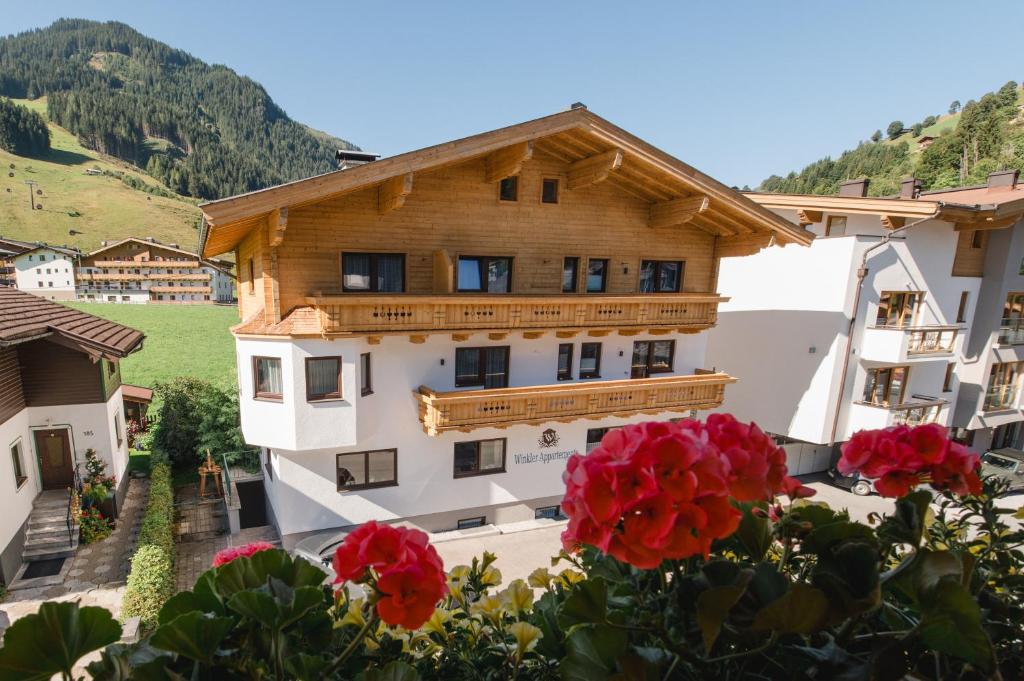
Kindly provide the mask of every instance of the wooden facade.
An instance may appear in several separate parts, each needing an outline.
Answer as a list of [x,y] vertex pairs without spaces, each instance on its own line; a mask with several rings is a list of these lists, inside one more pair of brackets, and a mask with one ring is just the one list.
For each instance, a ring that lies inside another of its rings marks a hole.
[[17,353],[21,369],[21,380],[25,403],[28,407],[97,403],[106,402],[120,384],[120,375],[117,363],[106,360],[95,361],[81,351],[43,339],[17,345]]
[[952,272],[952,276],[966,276],[979,277],[984,275],[984,266],[987,249],[989,234],[987,230],[982,231],[964,230],[959,231]]
[[0,347],[0,425],[21,411],[26,406],[22,387],[21,374],[18,362],[18,352],[13,348]]

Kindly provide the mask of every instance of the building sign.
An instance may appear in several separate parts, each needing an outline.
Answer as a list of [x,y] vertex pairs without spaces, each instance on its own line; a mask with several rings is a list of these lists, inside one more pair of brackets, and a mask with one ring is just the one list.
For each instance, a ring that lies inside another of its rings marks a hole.
[[544,448],[550,448],[556,446],[559,441],[559,437],[555,429],[549,428],[544,430],[538,440],[539,447]]
[[563,450],[561,451],[553,451],[531,452],[513,455],[513,460],[515,464],[528,464],[541,463],[545,464],[557,461],[564,461],[579,452],[575,450]]

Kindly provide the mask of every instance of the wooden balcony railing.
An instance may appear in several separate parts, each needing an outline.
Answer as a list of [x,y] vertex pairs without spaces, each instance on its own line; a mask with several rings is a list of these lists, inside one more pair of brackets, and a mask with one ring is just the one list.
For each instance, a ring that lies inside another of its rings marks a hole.
[[126,268],[130,267],[135,268],[145,267],[150,268],[192,268],[199,267],[200,263],[196,260],[183,260],[179,261],[171,260],[149,260],[145,261],[127,260],[97,260],[87,266],[100,268],[111,267]]
[[324,295],[308,297],[306,302],[318,309],[322,332],[330,334],[377,334],[398,333],[421,334],[475,331],[586,330],[631,330],[659,329],[692,332],[712,327],[717,321],[717,305],[727,299],[711,293],[680,293],[637,295],[465,295],[451,294],[429,295]]
[[955,326],[936,326],[934,327],[921,327],[910,329],[907,350],[908,355],[949,353],[953,352],[959,327]]
[[905,403],[892,408],[889,421],[890,425],[901,425],[914,426],[936,422],[938,418],[945,401],[935,401],[920,403]]
[[988,388],[984,396],[983,411],[995,411],[1016,408],[1018,392],[1018,384],[1005,384],[1003,385],[995,385]]
[[202,294],[208,294],[212,292],[211,288],[207,286],[179,286],[158,285],[149,287],[148,291],[155,293],[179,293]]
[[413,394],[419,403],[420,420],[429,436],[452,430],[467,432],[482,427],[504,427],[519,424],[537,424],[549,421],[570,421],[582,418],[596,418],[609,415],[628,416],[640,413],[681,412],[719,407],[723,402],[725,385],[737,381],[732,377],[718,372],[693,375],[574,383],[528,387],[439,392],[423,386]]

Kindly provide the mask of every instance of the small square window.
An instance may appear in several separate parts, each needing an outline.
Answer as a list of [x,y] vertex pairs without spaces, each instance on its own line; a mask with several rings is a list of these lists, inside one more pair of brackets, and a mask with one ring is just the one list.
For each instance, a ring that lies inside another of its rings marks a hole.
[[557,204],[559,201],[559,179],[544,179],[542,183],[542,203],[553,204]]
[[518,200],[518,176],[511,176],[501,180],[499,184],[499,199],[502,201],[514,202]]
[[342,399],[342,359],[339,355],[333,357],[310,357],[305,359],[306,387],[307,401],[313,401],[337,399]]
[[262,357],[253,357],[254,397],[262,399],[271,399],[280,400],[282,396],[282,370],[280,358]]
[[827,220],[825,232],[825,237],[838,237],[845,236],[847,227],[847,216],[829,216]]

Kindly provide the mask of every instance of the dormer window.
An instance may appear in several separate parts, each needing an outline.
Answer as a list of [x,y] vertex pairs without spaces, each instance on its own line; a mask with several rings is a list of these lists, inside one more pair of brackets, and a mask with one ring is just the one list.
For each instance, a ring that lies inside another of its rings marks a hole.
[[499,184],[499,200],[509,202],[516,202],[518,199],[518,176],[511,176],[501,180]]

